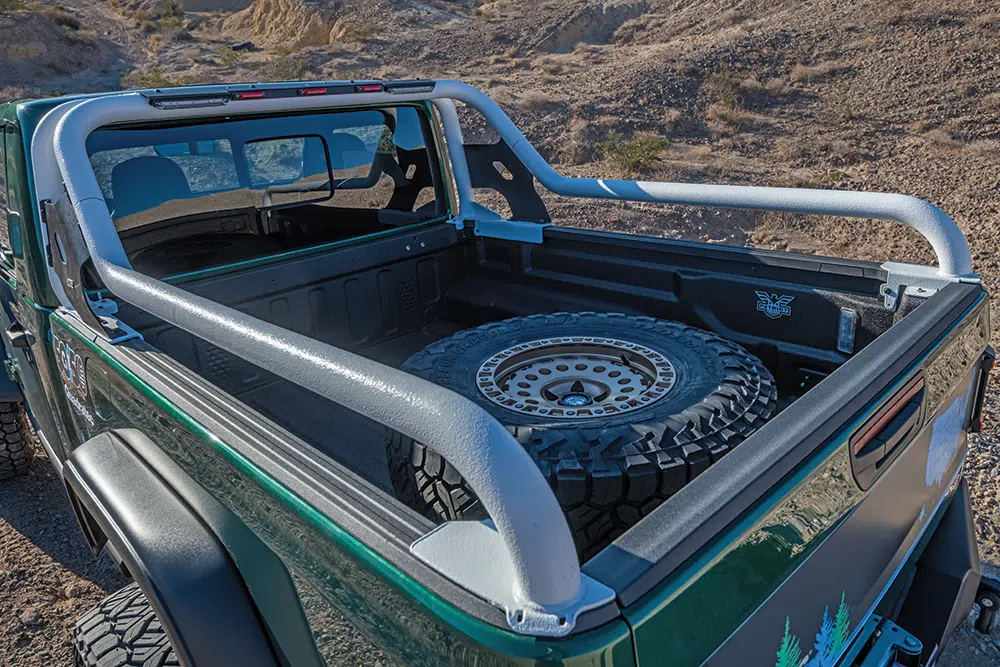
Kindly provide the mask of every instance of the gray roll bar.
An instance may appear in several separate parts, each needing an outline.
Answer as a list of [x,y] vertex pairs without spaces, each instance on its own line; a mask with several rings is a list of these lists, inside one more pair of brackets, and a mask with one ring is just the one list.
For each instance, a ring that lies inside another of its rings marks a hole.
[[571,178],[560,175],[550,166],[494,101],[473,87],[453,80],[438,83],[434,96],[445,96],[464,101],[481,112],[515,154],[542,185],[554,193],[566,196],[775,211],[806,214],[830,215],[898,221],[915,229],[927,239],[937,255],[940,274],[953,277],[973,277],[971,255],[966,239],[950,216],[931,204],[913,197],[895,194],[788,188],[715,185]]
[[[412,551],[441,572],[506,610],[512,629],[528,634],[558,636],[571,632],[578,612],[611,602],[614,593],[580,573],[573,541],[558,503],[532,459],[495,419],[468,399],[406,373],[265,322],[133,271],[108,211],[86,151],[86,138],[97,128],[118,123],[432,100],[441,118],[459,196],[458,224],[477,215],[453,99],[467,103],[481,112],[541,184],[559,195],[769,210],[895,220],[915,228],[929,240],[939,258],[938,276],[950,280],[973,277],[969,247],[954,222],[936,207],[912,197],[888,194],[567,178],[554,171],[492,100],[468,85],[453,81],[436,81],[432,89],[422,86],[406,91],[342,94],[334,96],[265,98],[218,107],[159,109],[141,94],[132,92],[67,103],[53,110],[40,124],[32,147],[38,197],[57,199],[50,177],[43,185],[38,176],[50,167],[60,173],[97,272],[114,295],[308,389],[431,446],[449,460],[470,484],[495,524],[495,530],[470,529],[470,522],[447,523],[413,545]],[[482,585],[482,577],[500,572],[501,584]],[[228,87],[204,87],[205,94],[228,92]],[[487,542],[503,554],[482,551]]]
[[[236,355],[434,448],[451,462],[474,489],[491,518],[508,557],[512,578],[509,599],[521,607],[507,610],[515,630],[523,626],[537,634],[566,634],[572,630],[576,614],[568,612],[581,602],[590,586],[582,580],[575,546],[559,504],[533,460],[503,427],[480,407],[460,395],[412,375],[271,324],[131,270],[86,153],[85,139],[96,128],[113,123],[165,117],[141,96],[135,93],[90,100],[69,111],[59,122],[54,137],[55,155],[97,273],[116,297],[137,306]],[[537,616],[549,611],[572,622],[556,623],[553,633],[538,629]]]

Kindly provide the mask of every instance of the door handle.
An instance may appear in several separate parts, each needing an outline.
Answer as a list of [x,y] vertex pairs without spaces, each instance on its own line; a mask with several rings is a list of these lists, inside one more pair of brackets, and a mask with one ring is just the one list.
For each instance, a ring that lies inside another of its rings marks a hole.
[[20,349],[27,349],[34,342],[34,338],[19,322],[15,322],[5,329],[5,334],[7,339],[12,347]]

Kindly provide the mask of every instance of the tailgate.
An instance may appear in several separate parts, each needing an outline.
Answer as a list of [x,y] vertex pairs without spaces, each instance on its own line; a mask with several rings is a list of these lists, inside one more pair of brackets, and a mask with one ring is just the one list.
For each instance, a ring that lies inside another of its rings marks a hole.
[[844,425],[831,440],[771,490],[720,537],[650,595],[625,611],[633,628],[639,667],[654,665],[722,665],[831,666],[837,664],[876,611],[908,563],[915,559],[960,479],[967,450],[967,432],[982,372],[980,361],[989,339],[988,303],[983,292],[957,299],[947,318],[919,348],[898,351],[913,360],[858,413],[845,416]]

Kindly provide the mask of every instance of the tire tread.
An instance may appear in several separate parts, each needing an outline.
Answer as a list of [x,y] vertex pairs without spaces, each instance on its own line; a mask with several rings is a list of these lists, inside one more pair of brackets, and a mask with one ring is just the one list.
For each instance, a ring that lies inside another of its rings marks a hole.
[[109,596],[82,616],[74,626],[72,635],[77,667],[179,667],[180,663],[159,620],[136,583],[132,583]]
[[[508,430],[535,460],[563,508],[582,560],[590,558],[744,440],[777,410],[777,390],[773,376],[759,360],[743,348],[712,333],[677,322],[611,313],[555,313],[516,318],[465,330],[425,347],[406,362],[404,370],[433,381],[441,377],[441,369],[456,352],[478,338],[522,328],[537,334],[540,328],[572,322],[583,317],[606,318],[609,330],[616,324],[642,328],[660,335],[692,337],[723,360],[723,376],[716,389],[700,401],[675,414],[644,419],[626,425],[587,421],[584,426],[560,425],[557,429],[507,425]],[[390,477],[398,499],[435,521],[487,518],[483,507],[456,470],[432,449],[394,431],[386,443]]]
[[0,403],[0,430],[4,436],[0,440],[0,481],[12,478],[27,473],[33,458],[33,441],[35,437],[33,428],[22,404],[14,402]]

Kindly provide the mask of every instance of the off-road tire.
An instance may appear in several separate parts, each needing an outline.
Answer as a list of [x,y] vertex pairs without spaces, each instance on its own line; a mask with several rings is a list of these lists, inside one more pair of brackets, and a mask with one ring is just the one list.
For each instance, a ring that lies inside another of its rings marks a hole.
[[[558,313],[510,319],[463,331],[433,344],[411,357],[402,368],[472,399],[500,421],[535,460],[563,508],[581,558],[588,559],[740,443],[776,412],[775,380],[762,362],[743,348],[712,333],[676,322],[618,314]],[[655,403],[624,414],[575,420],[545,418],[505,409],[483,396],[475,384],[475,374],[485,359],[513,345],[559,336],[602,336],[641,344],[669,358],[679,371],[674,390]],[[390,432],[387,448],[390,476],[397,498],[435,521],[486,518],[485,511],[458,471],[433,450],[401,434]]]
[[159,620],[136,583],[132,583],[109,596],[89,611],[75,624],[72,634],[77,667],[179,667],[180,663]]
[[35,437],[31,423],[26,414],[23,405],[15,402],[9,403],[0,403],[0,429],[2,433],[0,440],[0,481],[8,479],[25,473],[29,468],[33,455],[33,442]]

